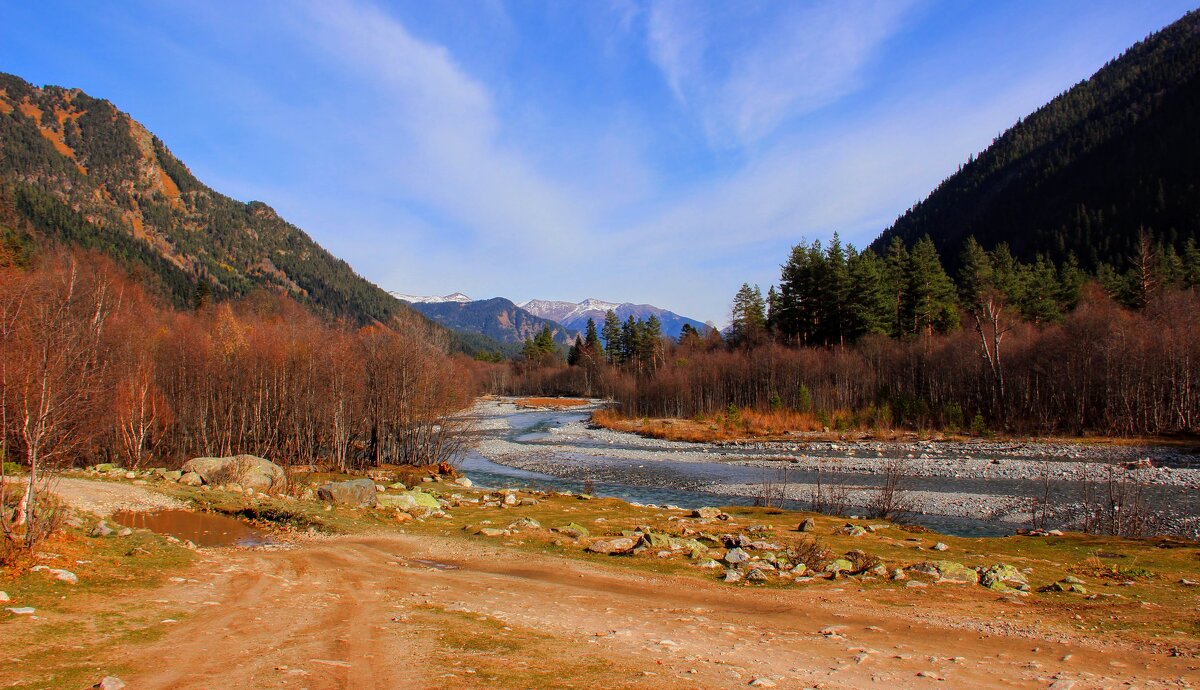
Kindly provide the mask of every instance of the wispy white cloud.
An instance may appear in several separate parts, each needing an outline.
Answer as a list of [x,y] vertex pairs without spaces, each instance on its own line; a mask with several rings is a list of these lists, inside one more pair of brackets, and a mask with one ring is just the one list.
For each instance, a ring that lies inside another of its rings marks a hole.
[[680,103],[699,118],[710,140],[717,146],[732,147],[756,143],[792,119],[831,104],[861,87],[865,70],[889,38],[901,29],[916,3],[912,0],[842,0],[812,4],[784,3],[753,12],[732,13],[704,3],[679,0],[661,0],[650,9],[647,33],[649,54]]
[[312,41],[327,52],[327,57],[350,72],[350,82],[372,93],[370,98],[354,98],[370,109],[346,114],[369,124],[360,141],[378,171],[399,185],[395,191],[453,222],[460,223],[485,243],[518,242],[534,249],[575,242],[588,223],[580,210],[586,206],[537,170],[520,152],[504,145],[503,126],[487,88],[464,72],[443,46],[414,37],[401,22],[375,6],[348,0],[324,1],[309,3],[306,17]]

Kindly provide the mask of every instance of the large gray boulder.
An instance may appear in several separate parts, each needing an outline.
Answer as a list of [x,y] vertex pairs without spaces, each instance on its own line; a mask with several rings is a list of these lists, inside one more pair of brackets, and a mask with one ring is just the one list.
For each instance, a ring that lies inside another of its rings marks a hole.
[[371,479],[363,478],[348,481],[330,482],[318,488],[317,495],[319,500],[340,505],[367,507],[375,506],[377,499],[375,482]]
[[284,470],[273,462],[253,455],[244,454],[228,457],[200,457],[189,460],[181,468],[184,473],[192,472],[199,476],[204,484],[213,485],[225,484],[238,486],[244,489],[253,489],[264,493],[282,489],[285,483],[286,477]]

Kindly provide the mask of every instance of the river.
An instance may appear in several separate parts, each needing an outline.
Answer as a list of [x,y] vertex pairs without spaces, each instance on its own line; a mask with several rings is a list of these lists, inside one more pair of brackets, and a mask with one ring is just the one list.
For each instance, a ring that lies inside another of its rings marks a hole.
[[[509,399],[480,400],[472,411],[480,443],[464,460],[461,468],[475,483],[490,487],[527,486],[611,496],[638,503],[693,508],[708,505],[754,505],[769,493],[773,505],[806,510],[818,477],[824,486],[842,486],[850,502],[846,513],[861,514],[884,480],[882,469],[891,458],[903,463],[902,494],[908,509],[902,519],[942,532],[963,536],[1003,536],[1029,524],[1029,507],[1034,499],[1049,494],[1059,506],[1079,505],[1088,491],[1097,497],[1113,488],[1102,479],[1108,468],[1149,453],[1160,468],[1139,474],[1145,481],[1123,486],[1127,494],[1140,490],[1139,503],[1147,510],[1162,512],[1160,530],[1194,536],[1200,521],[1200,473],[1194,456],[1168,449],[1112,448],[1064,444],[794,442],[737,446],[665,442],[588,426],[592,406],[568,410],[520,409]],[[1051,518],[1046,527],[1070,527],[1066,514]]]

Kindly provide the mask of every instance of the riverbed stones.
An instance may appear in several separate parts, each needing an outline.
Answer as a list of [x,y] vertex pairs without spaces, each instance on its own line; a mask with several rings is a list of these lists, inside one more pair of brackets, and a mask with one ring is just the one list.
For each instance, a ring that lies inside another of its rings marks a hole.
[[728,564],[735,565],[749,561],[750,557],[746,551],[740,548],[732,548],[723,556],[722,560]]
[[359,479],[327,483],[318,488],[317,495],[319,500],[339,505],[370,507],[376,505],[377,499],[375,484],[371,479],[362,478]]
[[849,573],[853,571],[854,567],[853,563],[849,560],[844,558],[837,558],[832,561],[825,567],[824,571],[835,576],[842,573]]
[[973,569],[955,561],[941,560],[917,563],[909,567],[909,571],[932,576],[936,578],[938,582],[961,584],[978,584],[980,574]]
[[634,538],[622,536],[608,539],[599,539],[592,542],[587,546],[586,551],[599,554],[612,555],[623,554],[632,551],[637,543]]
[[723,546],[727,548],[748,548],[751,544],[751,540],[743,534],[726,534],[720,536],[720,540]]
[[[1087,594],[1087,588],[1076,578],[1065,578],[1039,590],[1039,591],[1062,592],[1081,594]],[[1076,580],[1073,582],[1068,580]]]
[[73,573],[63,569],[53,568],[43,565],[38,565],[31,568],[31,572],[45,572],[57,580],[65,582],[69,584],[78,584],[78,577]]
[[509,530],[538,529],[542,526],[537,520],[526,517],[522,517],[512,523],[508,527]]
[[573,522],[564,526],[552,528],[551,531],[556,532],[575,539],[585,538],[590,536],[590,531],[586,528]]
[[1011,589],[1025,591],[1029,589],[1028,581],[1023,573],[1014,566],[1007,564],[996,564],[980,571],[980,585],[996,591],[1007,591]]
[[745,577],[746,581],[763,582],[769,580],[769,576],[766,570],[758,567],[754,567],[749,570]]

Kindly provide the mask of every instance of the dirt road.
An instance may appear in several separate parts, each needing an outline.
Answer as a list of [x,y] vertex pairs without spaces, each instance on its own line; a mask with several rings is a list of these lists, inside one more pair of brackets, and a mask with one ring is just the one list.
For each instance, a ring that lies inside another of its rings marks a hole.
[[460,540],[397,535],[324,539],[288,551],[212,550],[188,580],[148,595],[194,614],[171,627],[171,632],[152,645],[121,650],[121,660],[139,671],[125,680],[134,688],[293,687],[304,688],[563,687],[735,687],[751,685],[782,688],[933,687],[1113,687],[1130,681],[1138,687],[1182,687],[1200,680],[1188,661],[1125,650],[1099,650],[1009,636],[989,636],[921,621],[903,611],[865,610],[855,605],[855,589],[812,591],[749,590],[529,554]]

